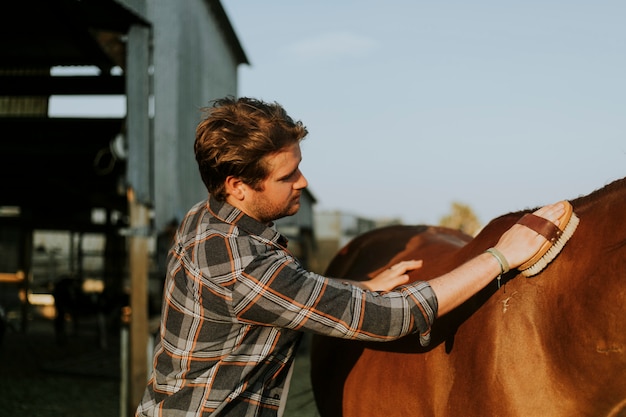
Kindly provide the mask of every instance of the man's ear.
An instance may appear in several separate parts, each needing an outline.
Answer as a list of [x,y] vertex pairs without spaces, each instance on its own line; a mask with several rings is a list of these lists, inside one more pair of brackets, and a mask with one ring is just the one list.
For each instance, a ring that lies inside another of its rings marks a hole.
[[245,189],[246,185],[240,178],[233,176],[228,176],[225,181],[225,189],[227,194],[238,200],[243,200],[245,196]]

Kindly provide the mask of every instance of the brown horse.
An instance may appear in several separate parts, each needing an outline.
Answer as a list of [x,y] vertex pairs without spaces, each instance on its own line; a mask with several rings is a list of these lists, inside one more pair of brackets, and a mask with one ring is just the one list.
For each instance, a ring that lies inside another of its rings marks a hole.
[[[525,278],[515,269],[504,276],[501,289],[494,282],[454,311],[438,319],[433,327],[431,345],[422,348],[416,335],[387,343],[361,342],[314,336],[311,353],[311,376],[316,403],[322,417],[348,417],[381,416],[387,417],[430,416],[444,417],[527,416],[573,417],[626,416],[626,181],[626,177],[590,194],[571,201],[580,222],[576,231],[557,258],[535,277]],[[398,261],[406,259],[425,259],[423,268],[411,274],[411,280],[427,280],[450,270],[494,245],[498,237],[529,210],[509,214],[493,219],[474,239],[459,232],[439,227],[399,226],[379,229],[358,237],[337,254],[327,270],[327,275],[355,279],[370,275]]]

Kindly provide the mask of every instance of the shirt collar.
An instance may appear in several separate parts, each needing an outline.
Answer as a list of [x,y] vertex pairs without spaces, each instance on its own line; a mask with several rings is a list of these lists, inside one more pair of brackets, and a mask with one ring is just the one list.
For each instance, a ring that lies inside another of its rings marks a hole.
[[219,201],[210,195],[207,204],[207,208],[215,217],[224,222],[235,225],[239,228],[244,230],[251,234],[256,235],[287,248],[287,238],[282,235],[273,227],[273,223],[269,225],[259,222],[246,214],[239,209],[229,204],[225,201]]

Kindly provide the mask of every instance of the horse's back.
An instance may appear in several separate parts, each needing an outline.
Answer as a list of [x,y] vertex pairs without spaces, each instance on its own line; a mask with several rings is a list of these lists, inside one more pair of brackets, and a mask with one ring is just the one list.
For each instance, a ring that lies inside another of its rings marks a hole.
[[[361,402],[361,398],[395,398],[402,389],[395,386],[400,376],[394,373],[411,369],[401,366],[401,357],[393,357],[394,348],[401,352],[409,346],[409,350],[422,349],[418,341],[410,337],[398,341],[386,343],[364,343],[316,335],[312,339],[311,359],[313,363],[311,376],[318,408],[323,416],[349,416],[378,415],[371,401]],[[424,267],[410,273],[411,281],[428,278],[442,272],[448,262],[454,262],[454,255],[473,238],[457,230],[443,227],[397,225],[378,229],[359,236],[353,240],[336,255],[329,265],[325,275],[358,280],[373,276],[382,270],[402,260],[425,259]],[[385,348],[386,352],[382,357],[378,355],[379,348]],[[368,372],[373,360],[376,372]],[[446,262],[435,262],[434,260],[445,256]],[[342,411],[349,402],[346,414]],[[384,361],[377,362],[377,356]],[[344,391],[344,386],[352,388]],[[392,375],[385,370],[394,371]],[[385,393],[391,389],[394,393]],[[387,401],[382,401],[383,408]]]
[[[513,271],[503,278],[501,289],[494,282],[464,304],[434,323],[431,346],[422,349],[412,335],[390,343],[350,342],[315,336],[312,354],[312,380],[318,407],[322,417],[376,415],[395,417],[414,415],[447,417],[492,415],[509,416],[545,415],[550,416],[623,416],[626,410],[626,276],[626,180],[620,180],[589,195],[571,201],[580,222],[576,232],[556,259],[534,278],[525,278]],[[385,247],[383,234],[376,242],[363,257],[345,251],[332,267],[341,272],[342,259],[350,259],[360,272],[377,271],[390,263],[405,259],[425,259],[425,265],[411,278],[427,280],[450,270],[489,247],[527,211],[522,211],[495,218],[473,239],[457,244],[444,243],[451,237],[445,229],[425,227],[418,234],[398,245],[373,264],[375,247]],[[343,272],[349,274],[353,268],[343,264]]]

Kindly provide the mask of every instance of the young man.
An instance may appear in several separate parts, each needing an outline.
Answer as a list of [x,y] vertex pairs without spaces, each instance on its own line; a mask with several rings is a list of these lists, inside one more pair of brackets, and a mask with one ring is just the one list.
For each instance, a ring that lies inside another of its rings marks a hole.
[[[300,206],[300,195],[308,183],[298,167],[301,160],[300,142],[308,133],[302,123],[291,118],[279,104],[247,98],[236,99],[230,97],[214,101],[196,130],[195,153],[201,176],[209,194],[208,199],[195,205],[181,222],[169,255],[159,339],[155,349],[153,372],[136,416],[280,416],[287,393],[284,389],[302,332],[311,332],[350,339],[388,341],[419,332],[423,344],[428,344],[430,327],[435,319],[461,304],[500,274],[503,262],[514,268],[531,258],[547,240],[523,225],[515,225],[502,236],[491,253],[482,254],[454,270],[431,281],[408,284],[407,272],[421,266],[421,261],[400,262],[369,281],[356,283],[326,277],[304,270],[287,248],[287,241],[273,228],[272,221],[296,213]],[[535,214],[556,223],[565,210],[561,203],[538,209]]]

